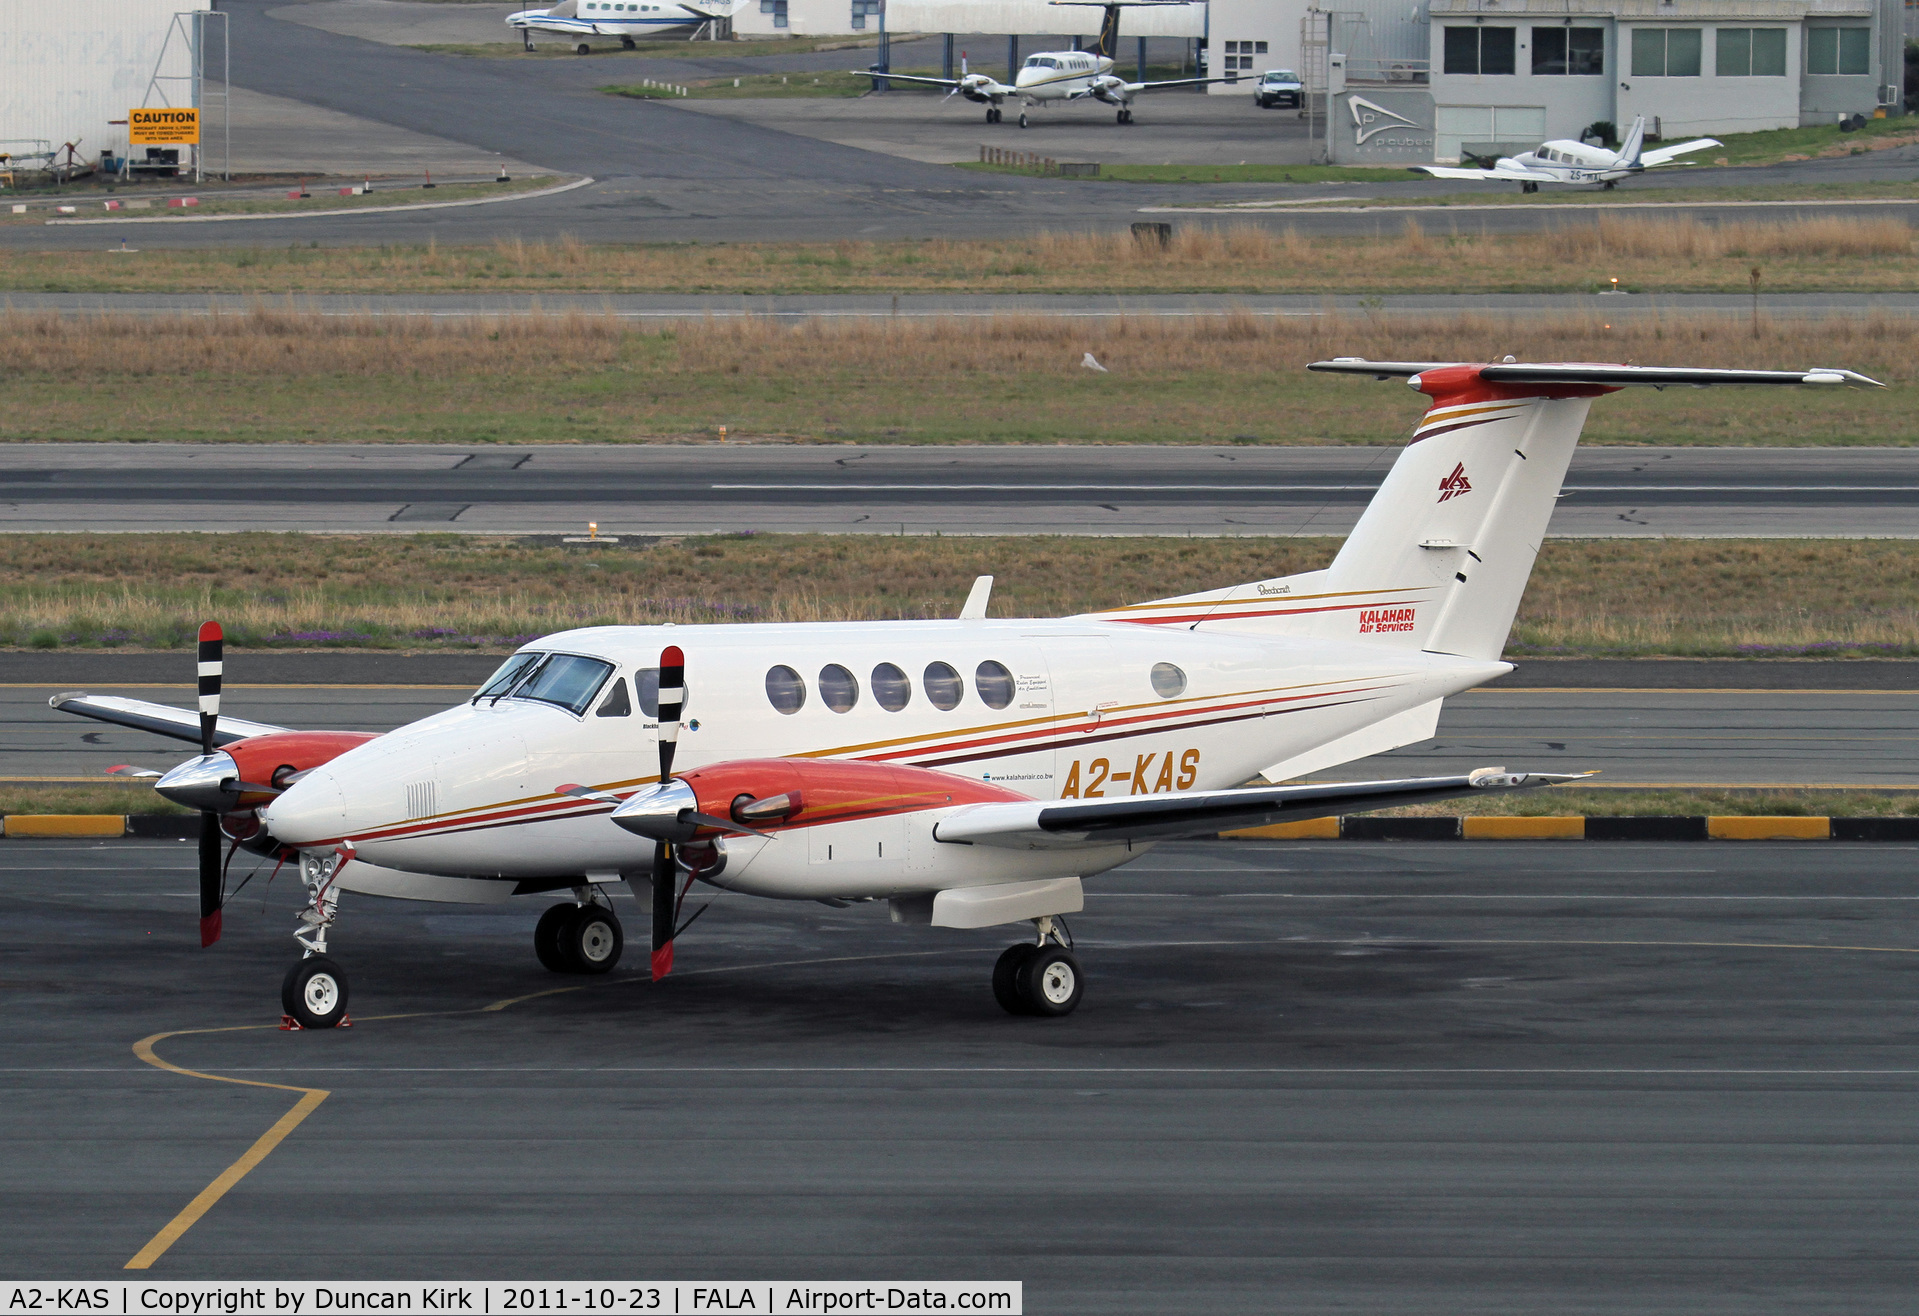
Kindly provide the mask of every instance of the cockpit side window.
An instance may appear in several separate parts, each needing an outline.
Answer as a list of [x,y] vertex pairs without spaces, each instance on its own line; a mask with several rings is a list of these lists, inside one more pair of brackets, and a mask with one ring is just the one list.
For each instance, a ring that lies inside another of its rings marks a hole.
[[626,717],[631,715],[631,704],[628,696],[626,682],[616,676],[611,683],[609,691],[596,710],[596,717]]
[[501,666],[475,694],[474,699],[503,697],[546,655],[536,652],[514,654]]
[[612,664],[601,660],[574,655],[553,654],[530,677],[511,692],[511,697],[549,703],[566,709],[577,716],[584,714],[592,700],[613,670]]
[[637,670],[633,673],[633,681],[638,702],[645,717],[658,720],[658,701],[659,673],[657,668],[645,668]]

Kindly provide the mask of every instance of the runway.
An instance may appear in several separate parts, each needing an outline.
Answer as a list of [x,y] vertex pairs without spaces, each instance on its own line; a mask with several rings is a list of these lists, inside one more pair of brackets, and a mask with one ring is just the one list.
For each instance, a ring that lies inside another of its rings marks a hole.
[[[780,103],[750,122],[676,106],[606,96],[596,89],[612,78],[638,79],[648,61],[466,59],[391,46],[284,21],[258,0],[229,4],[235,82],[242,87],[598,181],[560,197],[462,210],[142,228],[143,247],[276,246],[285,244],[482,243],[518,236],[543,240],[565,233],[587,242],[812,240],[963,236],[1053,229],[1118,230],[1148,208],[1195,201],[1227,202],[1324,195],[1324,189],[1251,184],[1100,184],[974,173],[777,127],[808,111]],[[1919,162],[1919,146],[1765,169],[1714,169],[1709,178],[1717,186],[1810,182],[1910,181]],[[973,155],[985,125],[957,118],[934,122],[937,98],[903,98],[859,110],[873,120],[850,126],[856,140],[924,153],[927,142],[943,134]],[[1412,217],[1428,231],[1518,232],[1591,221],[1591,214],[1455,208]],[[1307,233],[1401,235],[1407,215],[1195,216],[1189,223],[1279,224]],[[10,226],[0,230],[0,243],[17,250],[90,249],[114,245],[110,228]],[[1090,159],[1117,129],[1093,118],[1045,130],[1084,138]],[[1396,198],[1434,198],[1457,193],[1458,186],[1435,181],[1384,184]],[[1707,201],[1674,211],[1708,219],[1755,215]],[[1819,200],[1763,212],[1776,219],[1831,213]],[[1034,134],[1008,129],[994,143],[1039,151]],[[1697,178],[1642,180],[1648,197],[1673,184],[1699,185]],[[1916,202],[1872,211],[1911,220]],[[1281,140],[1283,117],[1251,120]],[[1194,132],[1168,119],[1169,147]],[[1069,150],[1064,140],[1044,148],[1055,155]]]
[[[522,449],[436,445],[18,444],[0,447],[0,506],[15,531],[221,531],[583,533],[589,520],[617,536],[747,532],[1172,535],[1336,535],[1348,532],[1393,461],[1394,449],[1260,446],[901,446],[754,444],[544,446]],[[1562,537],[1731,536],[1913,536],[1919,533],[1919,449],[1842,449],[1587,447],[1578,450],[1549,532]]]
[[[1599,770],[1603,786],[1822,786],[1919,788],[1919,663],[1801,663],[1525,662],[1516,680],[1449,698],[1435,739],[1314,775],[1330,781],[1457,773],[1491,765],[1552,772]],[[46,702],[57,692],[80,689],[190,707],[194,698],[187,655],[0,655],[0,778],[68,777],[106,782],[105,769],[125,762],[163,772],[192,752],[181,743],[56,712]],[[385,731],[453,705],[479,686],[500,660],[497,655],[292,655],[235,653],[229,658],[225,710],[232,716],[303,729]]]
[[[273,1028],[295,901],[286,883],[230,905],[221,944],[196,949],[190,844],[0,842],[0,1029],[6,1278],[110,1275],[291,1105],[296,1094],[166,1073],[134,1058],[135,1040],[190,1029],[156,1044],[159,1059],[201,1072],[324,1090],[320,1108],[144,1273],[157,1281],[209,1278],[1019,1278],[1029,1312],[1898,1312],[1919,1280],[1919,1158],[1911,979],[1919,936],[1905,845],[1170,845],[1095,883],[1075,924],[1087,1002],[1069,1021],[1009,1020],[993,1006],[985,976],[1006,934],[895,928],[879,910],[722,899],[682,943],[675,975],[655,987],[630,968],[590,983],[543,974],[527,944],[541,899],[480,912],[349,897],[334,942],[353,979],[353,1030],[289,1035]],[[629,937],[644,921],[622,896]]]

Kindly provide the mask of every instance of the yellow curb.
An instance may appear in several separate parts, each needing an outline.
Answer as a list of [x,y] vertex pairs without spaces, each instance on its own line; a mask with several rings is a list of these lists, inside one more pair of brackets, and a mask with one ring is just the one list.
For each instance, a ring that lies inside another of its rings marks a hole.
[[125,815],[7,815],[4,820],[4,835],[8,837],[120,837],[126,834],[127,820]]
[[1467,816],[1462,819],[1462,840],[1584,840],[1586,819],[1582,816],[1553,816],[1533,817],[1511,816]]
[[1340,839],[1340,821],[1338,817],[1326,817],[1295,822],[1233,830],[1221,833],[1222,838],[1241,839]]
[[1708,816],[1707,821],[1708,836],[1712,839],[1741,840],[1821,840],[1830,839],[1831,831],[1828,817]]

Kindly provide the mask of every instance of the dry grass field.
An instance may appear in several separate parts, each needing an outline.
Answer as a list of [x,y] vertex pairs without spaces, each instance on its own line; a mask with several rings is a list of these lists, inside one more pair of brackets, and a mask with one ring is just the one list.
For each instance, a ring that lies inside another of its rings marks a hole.
[[[0,313],[0,441],[632,442],[709,439],[724,424],[735,441],[1374,443],[1400,440],[1418,416],[1422,398],[1401,386],[1307,374],[1308,361],[1343,354],[1385,359],[1574,359],[1713,366],[1848,366],[1896,387],[1845,392],[1627,391],[1594,408],[1588,443],[1909,445],[1919,433],[1912,382],[1919,359],[1919,320],[1870,314],[1814,321],[1678,315],[1610,323],[1604,315],[1412,317],[1357,312],[1282,318],[1237,314],[1186,319],[892,318],[787,324],[758,319],[711,320],[658,330],[591,315],[446,320],[312,315],[260,309],[239,316],[159,318]],[[1080,367],[1090,350],[1110,373]]]
[[[184,648],[201,619],[218,618],[236,647],[502,649],[571,626],[622,623],[886,619],[954,616],[976,574],[995,574],[994,616],[1058,616],[1320,567],[1338,547],[1334,539],[891,538],[874,536],[716,536],[591,551],[460,536],[357,537],[251,535],[0,536],[0,643],[28,647]],[[1919,580],[1911,545],[1897,541],[1549,541],[1520,610],[1509,656],[1919,656]]]
[[481,247],[277,248],[142,252],[136,260],[93,252],[0,251],[0,290],[225,292],[270,296],[290,292],[631,292],[742,293],[1079,292],[1360,293],[1490,291],[1581,292],[1620,286],[1643,291],[1745,291],[1755,263],[1771,291],[1909,290],[1919,286],[1919,254],[1912,229],[1896,218],[1844,209],[1815,219],[1708,224],[1686,217],[1570,216],[1554,231],[1526,235],[1485,233],[1464,213],[1448,236],[1427,236],[1410,223],[1400,240],[1308,238],[1285,227],[1181,222],[1170,248],[1143,247],[1126,234],[1052,232],[1017,238],[816,244],[673,244],[591,247],[564,235],[551,242],[508,241]]

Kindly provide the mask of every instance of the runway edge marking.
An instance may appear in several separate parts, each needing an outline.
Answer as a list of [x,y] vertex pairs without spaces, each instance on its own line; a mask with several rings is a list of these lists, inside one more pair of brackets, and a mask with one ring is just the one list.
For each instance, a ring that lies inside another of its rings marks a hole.
[[299,219],[422,211],[465,207],[544,198],[592,184],[599,180],[590,176],[552,187],[528,192],[467,200],[359,208],[251,214],[175,216],[163,216],[123,219],[116,218],[54,219],[45,221],[46,225],[165,224]]

